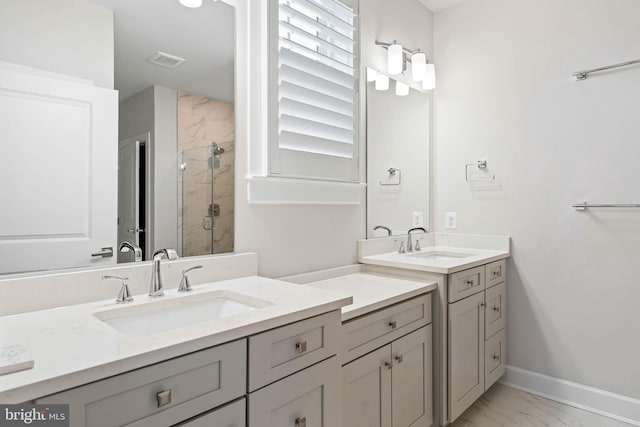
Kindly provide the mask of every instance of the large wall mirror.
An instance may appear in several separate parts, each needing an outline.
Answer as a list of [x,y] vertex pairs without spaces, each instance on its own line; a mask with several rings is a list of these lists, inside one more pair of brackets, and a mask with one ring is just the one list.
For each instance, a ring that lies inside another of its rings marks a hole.
[[396,95],[394,88],[395,83],[392,79],[389,89],[383,91],[375,89],[373,82],[367,84],[367,238],[387,236],[385,229],[374,230],[374,226],[381,225],[389,228],[394,235],[405,234],[411,227],[422,226],[428,229],[430,206],[430,121],[431,95],[411,88],[408,95],[400,96]]
[[[15,26],[10,34],[15,40],[7,40],[10,30],[3,30],[0,60],[32,67],[28,61],[15,60],[19,53],[11,46],[30,40],[26,31],[39,32],[38,2],[48,8],[64,10],[92,13],[90,8],[101,7],[113,11],[113,81],[119,97],[117,132],[118,164],[117,227],[117,244],[109,263],[134,262],[134,251],[119,251],[118,246],[127,241],[141,248],[143,260],[150,260],[155,249],[175,248],[181,256],[194,256],[232,252],[234,248],[235,107],[234,102],[235,8],[224,1],[205,1],[200,8],[187,8],[175,0],[30,0],[33,10],[29,13],[22,0],[2,0],[7,3],[1,9],[33,21]],[[69,58],[92,54],[89,39],[102,37],[87,22],[87,52],[82,52],[82,41],[75,41],[79,48]],[[0,274],[42,270],[41,264],[30,269],[26,262],[14,269],[8,260],[0,269]],[[71,31],[62,19],[57,29],[55,21],[42,31],[63,35]],[[26,218],[18,226],[20,236],[30,236],[29,221],[37,228],[37,222]],[[20,189],[21,181],[11,183],[13,199],[22,200],[17,194],[30,192],[29,188]],[[86,262],[47,268],[60,268],[97,265],[89,256]],[[17,227],[12,225],[11,230],[2,230],[0,240],[8,238]],[[34,203],[39,215],[47,215],[47,209]],[[40,51],[52,51],[51,46],[39,46]],[[66,197],[61,186],[59,197]],[[46,35],[39,34],[39,38],[46,41]],[[31,165],[31,170],[38,170],[38,165]],[[19,40],[21,30],[26,39]]]

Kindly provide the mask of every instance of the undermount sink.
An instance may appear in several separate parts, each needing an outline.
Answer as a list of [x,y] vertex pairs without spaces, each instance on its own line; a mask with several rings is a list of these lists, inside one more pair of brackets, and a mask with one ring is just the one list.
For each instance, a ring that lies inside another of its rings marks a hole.
[[215,291],[207,293],[187,296],[178,298],[164,299],[134,306],[117,308],[94,313],[94,316],[111,327],[126,335],[138,337],[152,335],[198,323],[221,319],[249,312],[256,309],[270,305],[272,303],[245,295],[229,291]]
[[418,258],[441,261],[453,261],[469,257],[475,255],[474,253],[458,252],[451,251],[431,250],[425,250],[425,251],[408,254],[406,255],[410,257]]

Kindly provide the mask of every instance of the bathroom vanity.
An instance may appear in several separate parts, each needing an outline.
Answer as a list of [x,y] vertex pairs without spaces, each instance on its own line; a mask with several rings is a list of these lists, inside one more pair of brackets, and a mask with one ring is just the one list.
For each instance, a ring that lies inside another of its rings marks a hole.
[[506,372],[506,260],[509,256],[509,238],[500,236],[457,235],[441,233],[431,233],[422,236],[422,250],[409,253],[397,253],[399,236],[380,239],[359,241],[359,261],[364,264],[367,272],[424,280],[431,280],[437,283],[437,289],[434,293],[433,319],[434,337],[434,395],[436,419],[440,426],[454,421]]

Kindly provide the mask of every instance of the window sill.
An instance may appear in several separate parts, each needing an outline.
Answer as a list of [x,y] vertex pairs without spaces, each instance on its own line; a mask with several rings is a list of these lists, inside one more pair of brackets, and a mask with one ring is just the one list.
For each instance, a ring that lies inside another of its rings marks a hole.
[[301,179],[257,176],[247,176],[248,200],[250,204],[289,205],[359,205],[363,197],[363,188],[367,185],[363,183],[337,182]]

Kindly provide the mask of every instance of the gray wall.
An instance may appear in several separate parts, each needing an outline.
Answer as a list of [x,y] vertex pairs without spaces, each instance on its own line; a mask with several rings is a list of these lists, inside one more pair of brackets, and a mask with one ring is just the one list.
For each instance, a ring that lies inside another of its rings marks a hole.
[[177,248],[177,213],[178,205],[177,200],[178,194],[177,187],[178,183],[177,174],[177,92],[172,89],[157,86],[153,86],[121,102],[119,116],[119,140],[135,137],[147,132],[151,132],[150,151],[151,171],[153,191],[151,195],[151,222],[153,226],[153,238],[152,245],[154,249],[165,248]]

